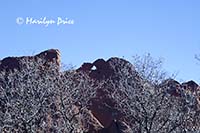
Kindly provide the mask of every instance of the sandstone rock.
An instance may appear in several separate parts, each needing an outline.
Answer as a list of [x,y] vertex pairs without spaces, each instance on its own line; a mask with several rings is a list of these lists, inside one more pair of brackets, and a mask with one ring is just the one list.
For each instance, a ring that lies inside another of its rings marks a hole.
[[113,71],[110,67],[108,63],[109,62],[107,62],[102,59],[100,59],[96,60],[93,64],[96,68],[96,69],[91,71],[90,76],[92,78],[100,80],[104,79],[108,79],[113,73]]
[[[115,57],[111,58],[106,61],[103,59],[98,59],[92,63],[85,63],[78,69],[76,70],[89,73],[89,76],[94,79],[101,80],[111,78],[114,80],[118,80],[124,76],[126,77],[136,73],[136,72],[132,64],[129,62],[123,59]],[[93,68],[95,65],[96,69],[94,70],[92,70],[92,66]]]
[[2,70],[8,71],[16,69],[19,70],[23,68],[23,60],[28,60],[30,62],[34,62],[38,60],[38,58],[39,58],[45,61],[45,64],[44,65],[48,63],[49,62],[53,62],[54,60],[59,67],[60,65],[60,54],[59,50],[55,49],[49,49],[51,50],[47,50],[38,54],[34,56],[30,56],[16,57],[9,57],[5,58],[2,60],[0,60],[0,71],[4,71]]
[[47,62],[51,62],[55,60],[58,66],[59,64],[59,67],[61,63],[60,60],[60,51],[57,49],[51,49],[47,50],[43,52],[42,52],[39,54],[35,56],[43,59],[47,61]]
[[[91,112],[102,125],[104,127],[103,129],[98,131],[98,132],[102,132],[113,133],[119,130],[120,131],[122,130],[120,126],[118,127],[117,128],[115,124],[112,123],[116,120],[117,121],[123,118],[123,114],[118,110],[115,108],[117,103],[114,99],[110,97],[116,88],[112,88],[111,84],[105,82],[103,86],[102,87],[97,89],[96,96],[97,97],[90,99],[91,105],[89,108]],[[134,68],[132,64],[125,60],[120,58],[114,57],[115,58],[111,58],[106,61],[102,59],[97,60],[92,63],[85,63],[77,70],[81,71],[86,72],[92,79],[100,81],[104,81],[108,79],[109,79],[114,83],[118,83],[125,78],[129,79],[131,77],[138,77],[137,73]],[[95,70],[91,70],[94,65],[96,68]]]

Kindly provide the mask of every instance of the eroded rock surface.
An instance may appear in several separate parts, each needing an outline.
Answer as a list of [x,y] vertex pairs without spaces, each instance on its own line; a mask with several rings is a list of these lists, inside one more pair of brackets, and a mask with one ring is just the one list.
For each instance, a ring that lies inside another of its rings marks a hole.
[[[118,109],[116,109],[117,104],[118,104],[116,100],[114,98],[110,97],[115,90],[116,88],[111,84],[116,84],[116,85],[122,80],[125,78],[129,79],[129,78],[134,76],[135,78],[134,80],[138,79],[139,80],[137,73],[134,68],[132,64],[125,60],[120,58],[114,57],[112,58],[111,58],[106,61],[103,59],[99,59],[95,61],[92,63],[85,63],[77,70],[84,72],[89,75],[89,77],[93,79],[98,81],[97,83],[101,81],[105,81],[109,79],[112,82],[105,82],[101,87],[97,89],[96,96],[96,97],[91,99],[90,102],[91,102],[91,106],[89,108],[93,114],[101,124],[104,128],[101,130],[99,130],[99,132],[112,133],[117,132],[128,131],[128,127],[124,126],[124,127],[119,124],[124,117],[123,113]],[[123,122],[126,126],[126,123],[122,121],[122,124]],[[91,69],[94,68],[95,66],[95,69]]]
[[47,50],[38,54],[34,56],[30,56],[16,57],[7,57],[1,60],[0,61],[0,71],[4,71],[2,70],[8,71],[16,69],[18,70],[23,69],[23,62],[24,60],[28,60],[30,62],[35,62],[39,60],[37,59],[41,59],[46,62],[45,63],[44,65],[49,62],[56,62],[56,63],[59,67],[61,63],[60,62],[60,54],[59,50],[55,49],[49,49],[51,50]]

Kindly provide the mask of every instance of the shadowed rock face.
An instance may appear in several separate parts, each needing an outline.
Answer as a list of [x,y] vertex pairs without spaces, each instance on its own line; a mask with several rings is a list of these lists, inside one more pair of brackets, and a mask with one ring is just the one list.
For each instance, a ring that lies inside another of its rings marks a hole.
[[191,80],[191,81],[186,82],[182,83],[182,84],[177,81],[173,79],[168,79],[164,81],[161,85],[165,87],[167,87],[167,92],[172,95],[175,96],[181,96],[181,89],[188,90],[192,92],[194,92],[198,90],[199,86],[198,84]]
[[22,69],[22,61],[23,59],[27,59],[31,62],[32,61],[37,61],[38,58],[40,58],[46,61],[46,63],[50,62],[55,61],[58,66],[60,66],[60,54],[59,50],[55,49],[52,49],[42,52],[41,53],[34,56],[30,56],[16,57],[9,57],[5,58],[2,60],[0,60],[0,71],[4,71],[2,70],[8,71],[16,69],[18,70]]
[[97,60],[92,64],[96,67],[96,70],[92,70],[90,74],[90,77],[96,79],[100,80],[102,79],[106,79],[110,77],[113,73],[113,71],[109,65],[110,64],[102,59],[99,59]]
[[192,81],[185,82],[181,84],[184,89],[187,89],[193,92],[196,90],[197,90],[198,86],[198,84],[191,80]]
[[[88,74],[92,79],[99,80],[104,80],[109,79],[113,81],[113,83],[119,83],[121,79],[127,78],[131,75],[134,75],[134,80],[135,82],[139,82],[140,78],[131,63],[123,59],[118,58],[114,57],[115,58],[111,58],[106,61],[102,59],[97,60],[92,63],[84,63],[78,70],[78,71],[82,71]],[[117,103],[115,100],[107,96],[112,93],[114,88],[108,88],[109,84],[105,84],[104,87],[100,88],[97,89],[97,94],[95,98],[91,99],[91,103],[90,109],[92,113],[97,119],[104,127],[105,128],[99,131],[100,132],[104,133],[102,132],[110,133],[119,131],[119,132],[123,129],[120,126],[116,127],[116,123],[122,119],[123,119],[123,114],[118,110],[114,109],[114,108]],[[198,86],[195,82],[191,81],[181,84],[175,80],[171,79],[169,79],[162,83],[162,86],[166,86],[167,88],[167,92],[172,95],[177,97],[181,96],[181,92],[180,90],[183,86],[184,85],[191,89],[192,90],[197,88]],[[92,69],[94,67],[97,69]],[[126,130],[128,130],[128,126],[127,128]],[[109,106],[104,106],[107,105]],[[113,122],[116,121],[115,123]]]
[[[100,88],[98,88],[96,93],[96,97],[90,100],[91,104],[89,108],[98,121],[103,125],[104,129],[103,129],[98,132],[103,133],[107,133],[122,132],[122,126],[116,126],[118,122],[121,119],[123,119],[123,114],[118,110],[114,108],[117,104],[116,100],[109,97],[114,91],[115,88],[109,88],[110,84],[108,83],[104,83],[104,85]],[[103,81],[107,79],[109,79],[115,83],[119,83],[121,79],[122,79],[136,73],[136,72],[132,64],[125,60],[120,58],[114,57],[115,58],[111,58],[106,61],[102,59],[98,59],[92,63],[85,63],[76,71],[80,71],[84,72],[89,75],[89,77],[95,80],[99,81]],[[125,130],[125,127],[123,127],[123,130]],[[95,69],[91,69],[94,68],[95,66]]]
[[[108,62],[107,62],[103,59],[99,59],[94,62],[92,63],[85,63],[77,70],[79,71],[83,71],[89,74],[90,77],[94,79],[101,80],[106,79],[112,76],[110,75],[113,75],[113,71],[114,72],[112,68],[110,66]],[[91,69],[94,67],[96,69]]]
[[[101,80],[107,79],[110,78],[113,80],[119,80],[123,77],[124,79],[124,75],[126,77],[132,74],[135,74],[135,70],[132,64],[129,62],[123,59],[115,57],[114,57],[112,58],[111,58],[106,61],[103,59],[98,59],[92,63],[85,63],[76,71],[82,71],[87,73],[92,79]],[[97,69],[92,69],[94,67]]]
[[172,95],[174,96],[178,96],[176,97],[181,96],[181,91],[180,93],[181,85],[181,84],[175,80],[173,79],[169,79],[165,80],[162,84],[162,87],[167,87],[167,92]]
[[20,69],[20,66],[19,59],[14,57],[9,57],[5,58],[1,61],[0,62],[1,62],[0,67],[0,71],[5,70],[7,71],[15,69]]
[[131,131],[128,125],[125,125],[127,124],[121,121],[112,121],[111,125],[107,128],[104,128],[100,130],[99,129],[99,133],[130,133]]

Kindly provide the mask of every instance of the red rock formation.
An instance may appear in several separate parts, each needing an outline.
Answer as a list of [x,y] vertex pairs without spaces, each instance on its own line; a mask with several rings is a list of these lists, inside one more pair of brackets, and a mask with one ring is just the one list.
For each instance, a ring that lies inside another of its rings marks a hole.
[[[109,78],[113,73],[113,71],[109,65],[109,63],[102,59],[99,59],[94,62],[92,63],[85,63],[77,70],[80,71],[87,72],[91,78],[99,80],[101,80]],[[94,67],[97,68],[93,70],[92,68]]]
[[[109,83],[105,83],[102,87],[97,89],[96,96],[95,98],[90,99],[91,104],[89,107],[90,112],[87,112],[88,117],[91,117],[91,121],[94,121],[95,125],[90,125],[89,132],[110,133],[120,132],[124,132],[130,128],[123,121],[123,114],[117,109],[114,107],[118,104],[115,99],[111,98],[109,94],[112,94],[116,88],[112,88]],[[106,61],[102,59],[97,60],[92,63],[85,63],[76,71],[85,73],[92,79],[98,82],[103,81],[109,79],[117,85],[119,82],[125,78],[129,78],[130,76],[134,77],[134,81],[140,83],[140,78],[131,63],[123,59],[118,58],[114,57],[116,58],[111,58]],[[60,66],[60,52],[55,49],[50,49],[34,56],[14,57],[7,57],[0,61],[0,71],[9,71],[15,69],[21,70],[22,66],[21,60],[26,59],[30,61],[35,61],[39,58],[45,61],[45,66],[50,62],[55,61],[58,66]],[[172,79],[170,79],[161,84],[166,87],[169,94],[176,96],[180,96],[180,87],[186,88],[192,91],[198,88],[198,83],[197,85],[194,81],[190,81],[182,84]],[[97,132],[97,127],[101,128]],[[94,67],[97,69],[92,69]]]
[[[97,92],[96,97],[90,100],[91,104],[92,105],[88,108],[90,109],[92,113],[101,124],[105,128],[98,132],[102,132],[113,133],[119,130],[119,132],[121,127],[119,127],[113,126],[113,122],[116,121],[116,124],[121,119],[123,118],[123,114],[118,110],[115,107],[117,103],[114,99],[109,96],[112,94],[115,88],[109,88],[109,83],[105,83],[102,87],[97,89]],[[134,68],[132,64],[127,61],[123,59],[117,58],[110,58],[110,59],[106,61],[102,59],[97,60],[92,63],[85,63],[77,70],[80,71],[85,72],[93,79],[99,81],[103,81],[109,79],[113,81],[113,83],[117,83],[118,82],[125,77],[127,77],[131,75],[136,73]],[[96,69],[94,70],[92,69],[95,65]]]
[[22,60],[26,59],[31,62],[32,61],[37,61],[38,57],[39,58],[46,61],[46,63],[44,65],[48,63],[49,62],[55,61],[58,66],[60,66],[60,54],[59,50],[55,49],[51,49],[46,51],[45,51],[38,54],[34,56],[30,56],[16,57],[9,57],[5,58],[2,60],[0,60],[0,71],[4,71],[2,70],[8,71],[16,69],[19,70],[22,68],[23,68],[22,61]]
[[89,63],[85,63],[77,70],[87,72],[91,71],[91,70],[93,66],[93,64]]
[[60,67],[60,51],[57,49],[51,49],[47,50],[43,52],[39,53],[41,54],[36,55],[36,59],[38,57],[43,59],[47,61],[47,62],[51,62],[55,60],[58,66],[59,65]]

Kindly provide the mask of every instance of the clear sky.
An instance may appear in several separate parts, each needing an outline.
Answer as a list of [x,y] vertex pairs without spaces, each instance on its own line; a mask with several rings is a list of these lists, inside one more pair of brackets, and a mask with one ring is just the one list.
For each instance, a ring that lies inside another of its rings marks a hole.
[[[93,61],[98,58],[103,58],[107,59],[113,56],[123,57],[131,61],[131,57],[136,54],[141,55],[149,52],[154,58],[163,57],[164,59],[164,69],[171,73],[178,72],[177,80],[189,80],[193,79],[200,84],[200,64],[194,59],[194,55],[200,52],[200,0],[47,0],[0,0],[0,59],[10,56],[33,55],[50,48],[57,48],[61,51],[62,57],[62,62],[66,64],[72,63],[73,65],[80,66],[82,62]],[[34,24],[26,23],[26,19],[30,18],[38,20],[44,18],[45,16],[47,20],[57,20],[59,16],[63,20],[66,18],[74,20],[74,24],[68,24],[56,25],[56,23],[46,26],[42,24]],[[17,24],[15,20],[19,17],[24,20],[22,25]]]

